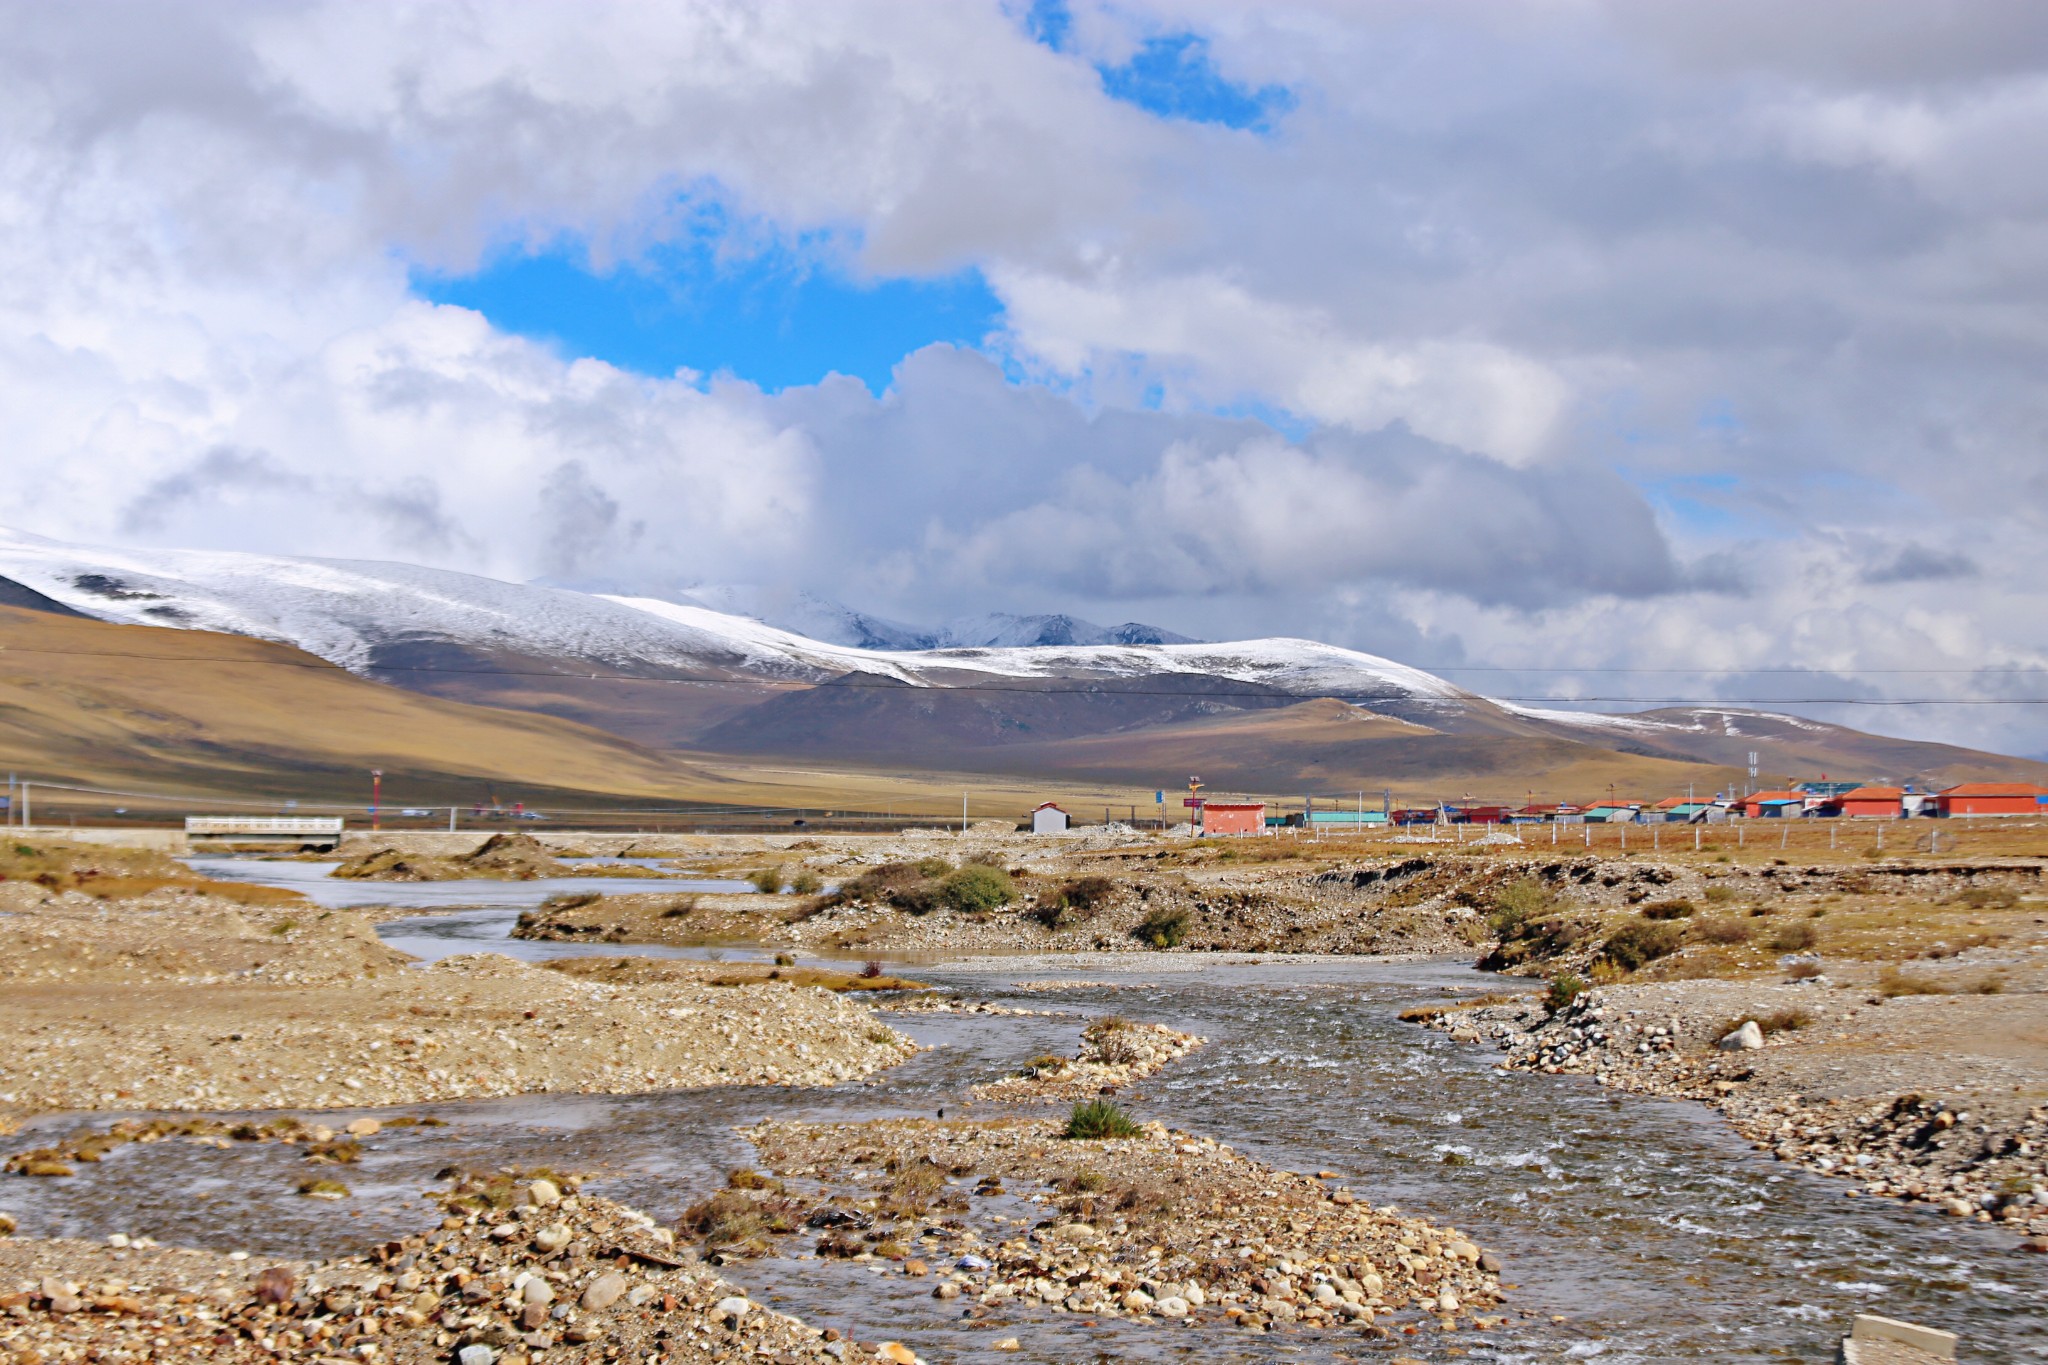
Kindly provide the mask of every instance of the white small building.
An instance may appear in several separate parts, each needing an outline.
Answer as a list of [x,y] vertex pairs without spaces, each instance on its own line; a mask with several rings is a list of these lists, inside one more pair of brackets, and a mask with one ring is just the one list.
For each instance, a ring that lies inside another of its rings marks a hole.
[[1070,823],[1068,814],[1054,803],[1049,802],[1040,805],[1031,814],[1031,833],[1036,834],[1054,834],[1067,832]]

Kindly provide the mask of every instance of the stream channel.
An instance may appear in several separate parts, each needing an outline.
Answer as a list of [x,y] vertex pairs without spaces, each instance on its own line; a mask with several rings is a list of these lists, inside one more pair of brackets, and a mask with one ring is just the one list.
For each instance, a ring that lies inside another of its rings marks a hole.
[[[1397,1020],[1403,1007],[1489,989],[1490,979],[1461,964],[1350,959],[1261,961],[1161,955],[1114,966],[978,959],[904,965],[917,978],[967,995],[1058,1016],[895,1015],[890,1020],[926,1050],[880,1077],[827,1089],[729,1088],[629,1096],[542,1096],[421,1106],[390,1112],[440,1117],[448,1127],[391,1128],[366,1143],[346,1209],[290,1195],[299,1162],[284,1144],[239,1144],[227,1152],[171,1143],[120,1148],[84,1178],[8,1190],[24,1234],[101,1237],[115,1231],[268,1256],[335,1254],[420,1228],[432,1215],[421,1195],[442,1166],[536,1165],[595,1173],[587,1188],[669,1220],[755,1157],[734,1129],[762,1118],[854,1120],[957,1109],[968,1088],[1047,1052],[1073,1053],[1085,1015],[1113,1012],[1205,1035],[1210,1044],[1119,1097],[1136,1115],[1214,1137],[1289,1170],[1337,1170],[1362,1197],[1455,1226],[1504,1258],[1512,1315],[1501,1329],[1366,1340],[1354,1333],[1291,1334],[1081,1319],[1042,1308],[969,1323],[920,1282],[871,1264],[811,1258],[807,1236],[790,1239],[787,1255],[724,1268],[757,1299],[863,1341],[900,1339],[931,1361],[1458,1359],[1495,1362],[1829,1361],[1854,1312],[1875,1312],[1960,1332],[1965,1361],[2048,1361],[2048,1258],[2020,1253],[2014,1236],[1887,1200],[1843,1198],[1842,1186],[1757,1154],[1700,1105],[1607,1093],[1587,1078],[1500,1072],[1494,1053]],[[204,871],[316,891],[323,904],[439,907],[439,915],[383,923],[384,940],[421,958],[482,949],[534,960],[574,953],[685,955],[686,949],[524,942],[507,937],[518,912],[550,894],[549,883],[309,884],[318,865],[210,862]],[[104,1127],[113,1114],[38,1122],[41,1131]],[[1017,980],[1106,983],[1020,993]],[[993,1339],[1015,1334],[1022,1354],[990,1351]],[[663,890],[735,889],[664,879]]]

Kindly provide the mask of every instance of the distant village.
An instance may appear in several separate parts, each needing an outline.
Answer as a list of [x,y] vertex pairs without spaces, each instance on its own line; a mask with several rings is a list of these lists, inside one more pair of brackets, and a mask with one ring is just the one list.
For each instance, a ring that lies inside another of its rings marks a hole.
[[[1456,825],[1709,824],[1734,820],[1968,818],[2048,815],[2048,788],[2026,783],[1970,782],[1938,790],[1823,780],[1797,783],[1784,789],[1706,798],[1675,796],[1652,802],[1612,798],[1584,804],[1496,804],[1465,801],[1399,807],[1384,793],[1377,808],[1367,808],[1363,792],[1355,801],[1304,799],[1299,810],[1284,810],[1276,803],[1191,797],[1184,802],[1198,831],[1207,835],[1248,835],[1286,828],[1337,830],[1380,827]],[[1030,828],[1037,833],[1062,833],[1070,826],[1067,811],[1048,801],[1031,813]]]

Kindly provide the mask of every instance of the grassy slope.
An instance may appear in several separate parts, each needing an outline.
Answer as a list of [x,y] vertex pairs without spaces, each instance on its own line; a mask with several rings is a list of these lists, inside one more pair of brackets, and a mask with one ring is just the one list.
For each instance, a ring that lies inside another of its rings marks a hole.
[[1621,796],[1656,797],[1684,791],[1689,782],[1705,793],[1740,777],[1737,769],[1622,753],[1558,738],[1444,734],[1396,719],[1368,714],[1341,702],[1318,699],[1271,711],[1229,714],[1121,733],[973,751],[968,757],[978,766],[1076,783],[1179,785],[1187,774],[1200,774],[1212,793],[1239,792],[1287,796],[1393,788],[1398,800],[1456,799],[1464,795],[1518,800],[1532,789],[1538,800],[1604,796],[1610,782]]
[[0,606],[0,761],[39,778],[105,785],[143,784],[237,794],[270,793],[361,798],[367,768],[382,767],[396,799],[471,799],[493,784],[645,797],[716,799],[724,783],[672,756],[652,753],[603,732],[553,718],[439,700],[369,682],[287,646],[206,632],[123,626]]

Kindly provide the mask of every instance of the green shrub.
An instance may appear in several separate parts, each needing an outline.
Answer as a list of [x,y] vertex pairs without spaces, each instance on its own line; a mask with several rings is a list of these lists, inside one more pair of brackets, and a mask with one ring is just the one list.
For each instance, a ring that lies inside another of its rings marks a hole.
[[1954,897],[1956,903],[1973,910],[1996,909],[2012,909],[2020,904],[2019,894],[2011,888],[1990,886],[1982,887],[1973,886],[1964,889]]
[[1190,917],[1186,909],[1174,907],[1163,907],[1152,910],[1132,932],[1134,937],[1155,948],[1168,949],[1179,946],[1186,938]]
[[1532,877],[1525,877],[1507,885],[1494,895],[1488,921],[1497,938],[1504,940],[1518,936],[1526,924],[1549,914],[1558,908],[1556,897],[1541,881]]
[[971,863],[946,877],[940,887],[939,896],[943,903],[960,912],[975,912],[992,910],[1007,904],[1016,897],[1015,885],[1009,874],[1000,868]]
[[1724,904],[1737,899],[1739,893],[1733,887],[1722,884],[1717,884],[1706,888],[1703,894],[1705,900],[1710,904]]
[[775,867],[758,870],[748,875],[747,880],[762,894],[774,894],[780,891],[785,884],[785,871],[780,865]]
[[937,856],[932,856],[921,859],[910,865],[920,877],[939,878],[944,877],[954,871],[954,865],[947,859]]
[[1689,918],[1697,913],[1697,907],[1689,900],[1680,898],[1650,902],[1641,907],[1641,914],[1647,919],[1665,921]]
[[800,868],[791,878],[788,884],[789,892],[798,895],[814,895],[821,889],[822,881],[816,873],[808,868]]
[[1667,922],[1636,921],[1625,925],[1608,939],[1599,952],[1601,959],[1624,971],[1633,972],[1650,962],[1677,952],[1684,945],[1685,935],[1681,926]]
[[1546,1005],[1553,1013],[1567,1008],[1588,988],[1588,983],[1574,973],[1560,973],[1551,978],[1545,1000]]
[[1138,1124],[1116,1105],[1108,1100],[1092,1100],[1075,1104],[1062,1134],[1064,1138],[1076,1140],[1099,1140],[1136,1137],[1140,1131]]

